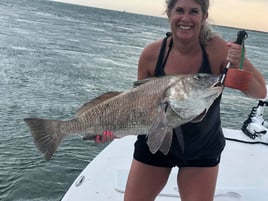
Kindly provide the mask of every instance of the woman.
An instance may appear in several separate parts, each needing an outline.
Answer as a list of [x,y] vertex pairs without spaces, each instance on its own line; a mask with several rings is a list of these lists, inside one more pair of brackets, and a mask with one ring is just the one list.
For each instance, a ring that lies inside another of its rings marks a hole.
[[[225,145],[225,140],[221,129],[219,105],[221,97],[219,97],[211,107],[206,116],[200,123],[188,123],[174,130],[174,134],[171,151],[165,156],[161,152],[151,154],[146,143],[146,136],[139,136],[135,145],[134,158],[131,167],[127,183],[124,201],[153,201],[167,182],[172,167],[178,166],[179,170],[177,180],[180,196],[182,201],[213,201],[219,164],[221,153]],[[140,57],[138,69],[138,80],[150,77],[171,74],[201,73],[222,74],[227,61],[231,61],[231,68],[239,68],[242,49],[240,46],[234,43],[226,43],[222,38],[211,32],[206,22],[208,15],[209,0],[166,0],[167,7],[166,11],[169,21],[171,30],[171,34],[164,39],[149,44],[143,51]],[[254,67],[246,57],[243,65],[244,70],[250,71],[253,76],[249,84],[248,90],[244,92],[250,96],[257,98],[264,98],[266,95],[266,87],[265,82],[262,76]],[[184,141],[184,150],[182,151],[176,138],[177,132],[182,132]]]

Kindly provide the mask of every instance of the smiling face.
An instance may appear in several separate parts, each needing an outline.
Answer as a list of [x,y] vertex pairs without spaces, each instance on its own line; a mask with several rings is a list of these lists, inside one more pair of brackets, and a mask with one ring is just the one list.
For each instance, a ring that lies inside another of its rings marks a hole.
[[171,29],[173,36],[178,38],[182,40],[187,40],[198,39],[200,34],[200,32],[202,25],[208,17],[208,13],[203,13],[201,5],[199,4],[194,0],[177,0],[173,7],[168,13],[169,20]]

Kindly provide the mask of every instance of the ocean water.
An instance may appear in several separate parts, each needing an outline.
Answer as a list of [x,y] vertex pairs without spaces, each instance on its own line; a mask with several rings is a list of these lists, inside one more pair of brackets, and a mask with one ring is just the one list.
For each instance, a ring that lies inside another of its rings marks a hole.
[[[51,201],[60,200],[78,174],[107,144],[97,145],[91,142],[83,142],[79,136],[69,137],[62,143],[51,161],[47,162],[35,147],[33,140],[28,129],[23,121],[24,117],[70,118],[83,103],[105,92],[113,90],[124,90],[130,88],[135,80],[139,55],[145,45],[157,39],[162,38],[169,29],[167,19],[126,13],[59,3],[42,0],[1,0],[0,5],[0,101],[0,200],[7,201]],[[257,105],[257,101],[247,97],[235,90],[226,89],[223,96],[222,107],[222,123],[224,127],[235,128],[239,129],[253,106]],[[268,33],[248,31],[249,37],[246,42],[248,56],[268,80]],[[235,40],[238,29],[214,26],[214,28],[228,41]]]

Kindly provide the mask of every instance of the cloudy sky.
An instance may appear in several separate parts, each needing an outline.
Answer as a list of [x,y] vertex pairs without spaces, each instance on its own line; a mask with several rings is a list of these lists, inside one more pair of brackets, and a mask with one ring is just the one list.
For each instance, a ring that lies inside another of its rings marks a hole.
[[[213,24],[220,25],[230,26],[240,28],[259,30],[268,32],[268,0],[210,0],[211,5],[209,10],[210,20]],[[77,4],[103,8],[143,14],[156,16],[165,17],[164,11],[165,9],[165,0],[55,0],[58,1]]]

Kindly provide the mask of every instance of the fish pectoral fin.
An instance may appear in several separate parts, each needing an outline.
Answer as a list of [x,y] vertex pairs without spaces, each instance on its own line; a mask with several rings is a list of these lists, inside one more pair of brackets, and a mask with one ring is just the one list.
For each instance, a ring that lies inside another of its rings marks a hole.
[[154,154],[159,150],[164,154],[166,155],[168,152],[170,148],[172,139],[172,135],[170,135],[170,133],[172,134],[172,129],[164,128],[159,128],[161,129],[156,129],[151,131],[147,136],[148,137],[147,142],[150,152]]
[[207,110],[206,108],[203,112],[191,121],[192,123],[196,123],[202,121],[206,115],[207,114]]
[[170,130],[167,130],[166,134],[164,134],[165,136],[163,141],[159,150],[165,155],[167,155],[170,150],[172,142],[173,134],[173,129],[168,129]]
[[[163,103],[159,108],[159,111],[155,120],[152,124],[147,136],[147,144],[152,154],[156,153],[159,150],[165,154],[167,154],[170,148],[172,139],[172,135],[169,133],[173,134],[172,133],[172,129],[168,127],[167,123],[167,119],[165,111],[166,106],[163,107]],[[170,138],[170,137],[171,135],[171,139]]]

